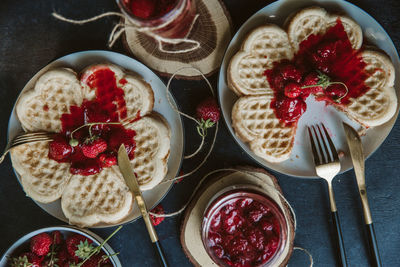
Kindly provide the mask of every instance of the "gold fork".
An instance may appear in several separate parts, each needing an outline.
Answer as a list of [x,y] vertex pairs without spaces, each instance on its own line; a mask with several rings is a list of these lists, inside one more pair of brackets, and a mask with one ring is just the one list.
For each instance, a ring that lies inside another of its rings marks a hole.
[[[319,125],[308,127],[308,131],[317,175],[327,181],[330,201],[331,213],[337,239],[337,243],[339,250],[339,262],[340,266],[347,266],[347,262],[344,245],[336,204],[332,184],[332,180],[340,172],[340,163],[337,151],[323,123],[321,123],[321,128]],[[310,129],[310,127],[313,131],[314,135]]]
[[[1,157],[0,158],[0,163],[4,162],[5,157],[10,150],[14,147],[24,144],[33,142],[44,141],[49,141],[53,140],[55,133],[46,132],[42,131],[43,132],[33,132],[23,133],[14,138],[13,140],[8,143]],[[119,123],[124,127],[136,120],[138,119],[136,116],[132,117],[123,120]],[[101,124],[101,122],[98,123]]]
[[2,163],[5,157],[10,150],[15,147],[24,144],[33,142],[44,141],[49,141],[53,140],[54,133],[46,132],[27,132],[29,133],[24,133],[19,135],[9,142],[8,143],[1,157],[0,158],[0,163]]

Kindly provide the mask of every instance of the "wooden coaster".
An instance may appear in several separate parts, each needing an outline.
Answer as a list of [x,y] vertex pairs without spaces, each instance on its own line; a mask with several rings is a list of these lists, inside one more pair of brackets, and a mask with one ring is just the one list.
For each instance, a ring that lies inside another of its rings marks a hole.
[[203,245],[201,238],[201,226],[205,209],[211,198],[220,190],[228,186],[238,184],[250,184],[258,186],[267,192],[270,197],[278,203],[289,223],[288,236],[289,241],[278,261],[280,266],[286,265],[292,253],[293,249],[294,236],[295,234],[294,230],[293,218],[287,206],[281,198],[271,187],[272,186],[282,193],[275,177],[274,177],[263,169],[259,169],[246,167],[237,169],[242,170],[249,171],[258,177],[258,178],[248,174],[240,172],[225,172],[222,176],[214,177],[208,181],[206,185],[202,186],[185,211],[183,222],[181,226],[180,239],[184,252],[194,266],[217,266],[208,255]]
[[[155,40],[144,33],[137,32],[134,28],[126,27],[123,42],[127,50],[146,65],[164,76],[170,76],[178,69],[184,67],[192,66],[197,68],[206,75],[211,75],[219,68],[226,49],[232,36],[232,29],[230,16],[221,0],[196,0],[196,11],[199,16],[194,25],[192,30],[187,38],[200,42],[200,48],[190,52],[180,53],[176,54],[170,53],[165,53],[159,50],[158,44]],[[185,79],[201,79],[198,73],[192,70],[183,70],[175,77]],[[188,48],[189,44],[181,43],[175,45],[167,44],[163,45],[170,50],[180,50]]]

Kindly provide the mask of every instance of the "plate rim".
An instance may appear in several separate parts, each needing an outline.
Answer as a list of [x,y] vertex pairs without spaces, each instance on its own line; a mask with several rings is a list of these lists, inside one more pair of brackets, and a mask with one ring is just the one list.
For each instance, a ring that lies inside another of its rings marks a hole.
[[[8,120],[7,131],[7,143],[10,139],[10,131],[11,121],[14,113],[17,121],[20,125],[20,121],[16,115],[15,107],[20,97],[22,92],[27,85],[32,82],[35,76],[50,65],[67,57],[71,57],[76,55],[80,56],[84,56],[91,53],[95,56],[102,56],[104,55],[112,57],[118,56],[119,57],[124,57],[146,70],[146,72],[151,73],[155,77],[166,87],[165,82],[153,71],[143,63],[127,55],[118,52],[105,50],[93,49],[95,50],[86,50],[73,52],[53,59],[34,73],[19,92],[12,109]],[[185,148],[185,132],[184,123],[180,114],[176,114],[182,129],[182,137],[181,141],[182,147],[182,151],[176,172],[173,177],[176,177],[182,167]],[[98,225],[90,226],[90,228],[100,229],[113,227],[121,225],[126,225],[134,222],[142,217],[140,213],[138,216],[126,222],[122,222],[124,219],[114,224],[106,225]],[[40,204],[49,204],[59,200],[61,198],[49,203],[40,203],[28,196],[27,197],[29,198],[41,209],[51,216],[65,223],[70,223],[52,214],[48,210],[43,208]],[[166,191],[149,209],[150,210],[157,206],[169,193],[175,184],[174,181],[171,181]],[[20,176],[13,166],[11,156],[12,155],[8,154],[13,172],[22,190],[24,191],[20,178]],[[179,105],[174,96],[169,90],[168,93],[172,100],[172,102],[179,110]],[[124,70],[128,70],[124,67],[120,67]],[[111,63],[119,66],[117,63]],[[72,224],[67,226],[73,226]],[[154,190],[150,189],[149,191]]]
[[[2,264],[8,263],[7,257],[20,246],[24,243],[29,241],[29,239],[38,234],[46,232],[59,231],[67,231],[73,233],[78,233],[87,237],[89,237],[97,244],[95,245],[99,245],[105,240],[98,235],[87,229],[81,229],[81,228],[69,225],[61,225],[59,226],[52,226],[40,228],[21,235],[11,244],[3,254],[0,259],[0,267],[7,266]],[[112,255],[110,258],[112,262],[114,267],[120,267],[122,266],[118,257],[112,247],[106,242],[102,249],[108,256]],[[17,244],[21,242],[21,244]]]
[[[315,173],[313,176],[308,175],[294,174],[280,171],[275,168],[266,165],[266,161],[259,157],[252,151],[250,149],[248,144],[238,138],[232,126],[228,121],[229,114],[225,113],[222,107],[222,99],[221,95],[222,89],[220,84],[222,84],[229,89],[227,84],[226,73],[229,64],[228,61],[227,55],[230,48],[234,43],[234,39],[237,39],[247,33],[240,33],[245,27],[248,24],[257,16],[263,14],[263,10],[273,6],[277,6],[277,8],[281,5],[287,2],[292,2],[296,0],[277,0],[261,8],[254,13],[244,22],[240,26],[232,37],[224,52],[217,80],[217,87],[218,101],[221,108],[221,112],[224,119],[224,123],[235,142],[241,149],[247,155],[263,167],[278,173],[283,174],[290,177],[306,179],[319,178]],[[347,9],[346,4],[356,9],[376,24],[378,29],[384,33],[388,38],[389,45],[393,47],[394,54],[398,62],[400,62],[400,57],[396,47],[388,33],[378,21],[363,9],[354,4],[344,0],[339,0],[338,3],[343,9]],[[388,131],[382,140],[369,154],[365,156],[365,160],[372,156],[382,145],[392,131],[395,124],[399,116],[400,110],[400,99],[398,98],[397,110],[394,116],[389,121],[393,120]],[[305,8],[308,6],[313,6],[318,5],[325,9],[324,4],[331,3],[332,1],[317,0],[315,1],[311,0],[303,2]],[[354,168],[351,163],[350,167],[341,170],[336,176],[352,170]],[[398,97],[397,90],[394,83],[394,88]],[[364,37],[364,29],[362,29],[363,33],[363,39]],[[251,151],[247,152],[246,147]],[[283,29],[282,25],[277,25]],[[266,24],[271,22],[265,21]],[[385,53],[387,52],[382,49]]]

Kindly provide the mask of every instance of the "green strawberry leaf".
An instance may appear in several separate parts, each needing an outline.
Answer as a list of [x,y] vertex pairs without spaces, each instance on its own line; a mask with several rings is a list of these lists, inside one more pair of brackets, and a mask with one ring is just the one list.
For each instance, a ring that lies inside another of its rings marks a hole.
[[77,245],[77,250],[75,251],[75,255],[81,259],[85,259],[86,258],[92,253],[95,248],[91,243],[90,245],[87,239],[83,242],[81,240],[80,244]]

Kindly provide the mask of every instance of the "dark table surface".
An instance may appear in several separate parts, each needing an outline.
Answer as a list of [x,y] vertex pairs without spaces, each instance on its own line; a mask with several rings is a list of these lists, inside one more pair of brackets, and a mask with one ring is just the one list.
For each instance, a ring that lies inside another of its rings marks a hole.
[[[79,51],[98,49],[106,49],[108,34],[116,22],[116,18],[108,18],[82,26],[77,26],[57,21],[49,15],[55,10],[70,18],[87,18],[108,11],[118,11],[115,1],[109,0],[52,1],[46,0],[17,1],[1,0],[0,5],[0,122],[0,147],[6,146],[6,138],[8,119],[17,96],[28,80],[40,69],[58,57]],[[400,163],[400,125],[398,120],[391,133],[382,145],[366,162],[366,176],[369,198],[382,260],[384,266],[400,266],[400,208],[400,184],[398,167]],[[316,266],[335,266],[335,253],[332,243],[329,207],[325,185],[320,179],[299,179],[270,171],[277,177],[285,195],[294,208],[299,222],[294,245],[305,248],[312,254]],[[25,195],[13,172],[9,156],[0,166],[0,254],[4,253],[9,246],[22,235],[39,228],[65,224],[46,213]],[[360,203],[353,171],[349,171],[337,177],[334,184],[346,250],[350,266],[369,266],[368,257]],[[209,160],[196,174],[173,187],[162,203],[167,212],[177,210],[187,199],[202,175],[217,168],[245,165],[259,166],[240,149],[222,123],[215,148]],[[119,258],[124,266],[157,266],[143,221],[140,220],[125,226],[109,243],[115,250],[120,252]],[[386,30],[398,48],[400,44],[400,3],[396,0],[366,0],[362,1],[351,1],[373,16]],[[171,266],[191,266],[183,252],[179,240],[179,229],[182,217],[168,218],[158,226],[157,230]],[[273,1],[261,1],[225,0],[227,8],[231,14],[235,32],[253,13]],[[191,113],[199,97],[206,95],[207,90],[197,90],[205,84],[198,82],[183,81],[176,83],[174,94],[184,111]],[[185,120],[187,151],[191,151],[197,142],[198,138],[191,123]],[[308,259],[303,253],[296,251],[292,257],[289,266],[308,266]],[[114,228],[107,229],[92,229],[103,238],[109,235]],[[182,168],[184,172],[192,169],[196,162],[190,161],[184,163]],[[126,54],[120,40],[112,50]],[[217,74],[210,77],[215,87]]]

